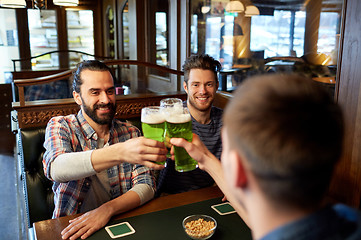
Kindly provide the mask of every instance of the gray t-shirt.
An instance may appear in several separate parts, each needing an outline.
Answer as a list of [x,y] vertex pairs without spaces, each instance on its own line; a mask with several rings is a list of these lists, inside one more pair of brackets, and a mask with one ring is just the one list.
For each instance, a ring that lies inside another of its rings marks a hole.
[[[160,172],[157,185],[157,191],[156,196],[163,192],[168,193],[177,193],[184,192],[201,188],[210,186],[214,184],[214,181],[209,174],[202,170],[198,168],[192,171],[186,172],[181,173],[176,171],[174,167],[174,163],[171,159],[167,159],[167,167]],[[212,153],[219,159],[221,155],[222,150],[221,133],[221,129],[223,124],[222,119],[223,110],[219,108],[212,106],[211,112],[210,114],[211,120],[209,124],[199,124],[192,116],[192,123],[193,133],[197,134],[208,149]]]

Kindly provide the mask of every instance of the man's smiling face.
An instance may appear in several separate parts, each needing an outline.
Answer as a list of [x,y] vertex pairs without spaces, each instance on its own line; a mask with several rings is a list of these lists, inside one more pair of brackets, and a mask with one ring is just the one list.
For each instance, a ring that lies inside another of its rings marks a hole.
[[81,74],[81,76],[83,83],[81,86],[81,92],[76,94],[77,103],[81,106],[85,114],[93,121],[97,124],[103,125],[110,124],[114,117],[115,113],[116,106],[115,97],[115,92],[113,79],[111,75],[108,71],[98,71],[84,70]]
[[218,83],[216,79],[215,73],[210,70],[196,69],[191,69],[189,73],[188,83],[184,83],[184,88],[188,95],[188,102],[191,107],[199,111],[207,111],[211,108],[216,95],[216,92],[218,88]]

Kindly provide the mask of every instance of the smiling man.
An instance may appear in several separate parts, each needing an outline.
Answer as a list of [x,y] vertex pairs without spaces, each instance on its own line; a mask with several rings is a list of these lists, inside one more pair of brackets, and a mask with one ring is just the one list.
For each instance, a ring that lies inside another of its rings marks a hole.
[[75,101],[80,107],[80,111],[76,114],[55,117],[50,120],[47,126],[44,146],[46,150],[43,161],[45,175],[53,182],[55,208],[53,214],[53,218],[80,213],[85,213],[74,219],[62,232],[62,238],[67,239],[86,238],[106,224],[113,215],[135,208],[153,198],[155,185],[154,180],[149,168],[160,169],[164,167],[154,163],[154,161],[165,161],[167,150],[163,144],[153,140],[140,137],[140,131],[134,126],[114,119],[116,107],[114,79],[110,69],[104,63],[94,60],[81,62],[73,74],[73,96]]
[[[216,108],[213,104],[219,84],[218,80],[217,73],[221,68],[221,63],[208,55],[191,55],[185,62],[183,66],[184,76],[184,80],[183,87],[187,94],[187,101],[183,103],[191,112],[193,133],[196,133],[209,150],[220,160],[222,150],[221,134],[222,122],[222,109]],[[205,171],[198,169],[192,171],[180,173],[174,170],[174,161],[168,159],[166,168],[160,173],[157,189],[157,195],[164,193],[178,193],[210,186],[214,184],[213,179]]]

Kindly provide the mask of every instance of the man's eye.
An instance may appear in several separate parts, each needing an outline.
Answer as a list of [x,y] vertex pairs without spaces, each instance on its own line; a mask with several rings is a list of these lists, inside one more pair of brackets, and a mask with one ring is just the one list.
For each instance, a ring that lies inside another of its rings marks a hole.
[[91,95],[98,95],[100,93],[97,91],[91,91]]
[[108,95],[112,95],[115,94],[115,90],[113,89],[107,91]]

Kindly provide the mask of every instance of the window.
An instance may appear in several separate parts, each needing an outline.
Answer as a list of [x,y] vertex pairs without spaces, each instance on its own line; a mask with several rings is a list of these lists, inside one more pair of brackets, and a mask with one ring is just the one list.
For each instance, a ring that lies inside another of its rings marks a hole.
[[[58,39],[56,17],[56,10],[48,10],[28,9],[28,19],[30,40],[30,44],[31,56],[34,57],[42,54],[47,52],[54,51],[58,50]],[[59,59],[58,54],[48,54],[31,60],[32,70],[41,70],[59,67]]]
[[168,30],[167,17],[167,13],[165,12],[157,12],[155,13],[156,25],[156,62],[158,65],[165,66],[169,66],[168,49]]
[[[318,1],[307,1],[295,3],[284,3],[277,5],[277,1],[270,3],[266,1],[252,1],[259,11],[259,15],[247,16],[244,11],[235,13],[227,12],[226,8],[229,1],[217,0],[190,0],[190,7],[190,48],[191,54],[198,54],[205,53],[210,55],[221,62],[222,68],[220,75],[220,90],[232,90],[247,77],[258,74],[280,72],[296,72],[312,78],[317,81],[329,82],[335,83],[335,78],[339,39],[342,4],[343,0],[335,0],[335,5],[326,0]],[[250,1],[241,0],[246,10]]]
[[0,59],[0,84],[5,83],[11,83],[11,76],[10,72],[13,71],[13,67],[11,59],[18,59],[19,57],[17,28],[15,10],[13,9],[0,9],[0,51],[2,55]]
[[[273,16],[265,15],[253,16],[251,26],[251,43],[250,47],[252,51],[264,51],[264,56],[265,58],[277,56],[294,56],[301,57],[304,53],[303,47],[304,43],[305,21],[305,11],[299,11],[294,14],[290,11],[279,11],[275,10]],[[293,27],[293,35],[290,33]]]
[[169,8],[169,4],[168,0],[154,0],[149,5],[148,27],[149,35],[148,33],[149,39],[149,61],[156,64],[161,66],[165,66],[169,67],[169,14],[168,16]]

